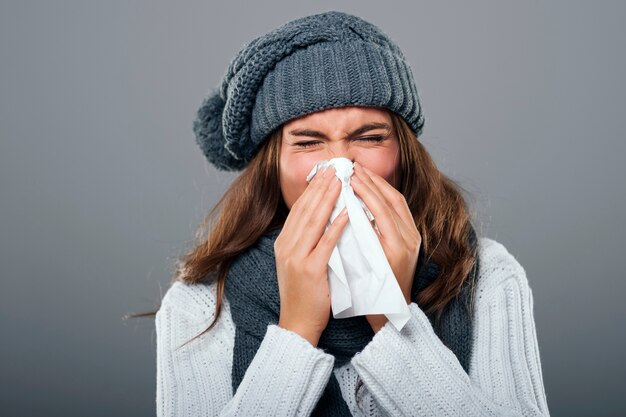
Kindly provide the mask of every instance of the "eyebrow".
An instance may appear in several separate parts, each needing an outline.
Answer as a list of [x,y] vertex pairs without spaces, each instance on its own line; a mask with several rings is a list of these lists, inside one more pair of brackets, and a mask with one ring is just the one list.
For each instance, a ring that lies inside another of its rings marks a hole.
[[[381,122],[374,123],[369,123],[361,126],[348,134],[347,137],[353,137],[374,129],[385,129],[389,132],[391,129],[389,124]],[[297,136],[315,137],[318,138],[329,139],[325,134],[319,131],[314,130],[310,129],[296,129],[288,132],[290,135]]]

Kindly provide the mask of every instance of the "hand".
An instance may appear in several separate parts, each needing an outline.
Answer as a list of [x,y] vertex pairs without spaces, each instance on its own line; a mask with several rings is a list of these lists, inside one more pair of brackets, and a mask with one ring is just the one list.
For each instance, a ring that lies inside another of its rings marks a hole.
[[[361,198],[375,218],[380,234],[377,235],[389,263],[405,298],[407,305],[411,303],[411,294],[420,246],[422,240],[404,196],[384,179],[361,165],[354,163],[354,173],[350,181],[356,195]],[[388,320],[384,314],[366,315],[366,318],[376,333]]]
[[348,215],[338,215],[331,225],[325,230],[341,189],[341,181],[336,177],[334,167],[329,167],[327,171],[317,173],[297,201],[293,204],[281,231],[274,243],[278,283],[280,295],[280,316],[278,325],[299,334],[316,347],[322,333],[326,327],[330,318],[330,295],[327,266],[331,253],[347,222]]

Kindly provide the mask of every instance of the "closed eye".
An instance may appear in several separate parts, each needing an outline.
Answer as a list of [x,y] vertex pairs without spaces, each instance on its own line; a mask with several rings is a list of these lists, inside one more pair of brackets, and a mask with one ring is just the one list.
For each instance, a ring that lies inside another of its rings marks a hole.
[[356,139],[359,140],[375,142],[380,142],[384,140],[384,137],[382,136],[369,136],[365,137],[361,137]]
[[[373,142],[381,142],[385,139],[384,138],[383,136],[368,136],[364,137],[360,137],[354,140],[360,141]],[[295,143],[295,145],[302,148],[306,148],[314,146],[322,142],[320,141],[309,141],[305,142],[301,142]]]

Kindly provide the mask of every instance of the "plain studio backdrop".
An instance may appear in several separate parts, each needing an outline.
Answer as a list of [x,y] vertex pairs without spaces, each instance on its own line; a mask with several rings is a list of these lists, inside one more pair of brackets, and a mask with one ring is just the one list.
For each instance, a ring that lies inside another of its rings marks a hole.
[[623,392],[626,373],[624,240],[625,188],[626,6],[622,1],[588,1],[356,2],[241,2],[68,1],[3,1],[0,7],[0,310],[0,414],[8,416],[149,416],[155,413],[156,361],[154,319],[121,320],[125,314],[155,308],[169,284],[174,261],[192,242],[196,227],[237,174],[218,172],[202,157],[192,132],[192,121],[204,95],[219,82],[233,56],[248,41],[292,19],[332,9],[357,14],[382,28],[405,51],[422,97],[426,120],[423,141],[442,171],[467,189],[482,225],[482,233],[504,244],[525,268],[534,297],[534,311],[548,403],[553,416],[624,416],[626,409]]

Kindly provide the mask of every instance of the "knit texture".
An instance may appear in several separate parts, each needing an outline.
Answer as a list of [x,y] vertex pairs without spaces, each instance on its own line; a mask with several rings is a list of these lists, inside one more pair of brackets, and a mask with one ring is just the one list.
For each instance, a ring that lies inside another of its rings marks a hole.
[[347,106],[365,106],[386,108],[402,116],[417,136],[421,135],[425,121],[418,91],[411,68],[401,50],[381,29],[359,17],[338,11],[330,11],[293,20],[253,40],[243,47],[231,62],[218,88],[213,89],[204,99],[192,124],[197,143],[208,160],[219,170],[239,171],[247,165],[268,135],[283,123],[297,117],[323,109]]
[[376,416],[423,415],[457,417],[480,416],[549,416],[533,314],[533,298],[524,269],[502,244],[484,237],[479,239],[480,266],[474,300],[472,351],[468,373],[464,370],[455,354],[445,346],[435,332],[428,318],[415,302],[410,304],[411,317],[400,333],[389,323],[382,327],[365,348],[341,368],[334,367],[334,357],[311,344],[300,335],[273,324],[268,325],[264,338],[237,391],[232,391],[231,372],[236,330],[227,296],[222,298],[222,310],[214,328],[188,344],[184,344],[202,331],[214,320],[217,300],[216,282],[193,284],[175,282],[166,292],[156,316],[156,408],[158,417],[227,416],[271,415],[276,416],[305,416],[311,414],[333,374],[339,382],[342,394],[353,416]]
[[[232,389],[236,391],[262,342],[268,325],[278,323],[280,310],[280,297],[275,265],[274,242],[281,229],[277,228],[263,235],[256,244],[238,256],[231,265],[225,284],[225,293],[229,300],[232,317],[237,329],[235,339],[232,373]],[[374,333],[365,316],[336,319],[331,315],[328,325],[320,337],[318,347],[333,355],[335,369],[344,366],[357,353],[363,350],[373,337]],[[468,310],[470,292],[466,290],[462,292],[460,297],[448,306],[442,322],[443,326],[437,328],[437,334],[458,357],[467,372],[471,350],[471,321]],[[333,375],[312,415],[319,416],[350,416],[350,410],[343,398],[337,379]],[[411,301],[415,302],[420,292],[436,279],[439,269],[436,263],[424,259],[423,248],[418,258]],[[476,243],[476,236],[472,227],[468,242],[473,248]],[[475,277],[478,265],[472,270],[464,288],[472,288],[467,282]]]

